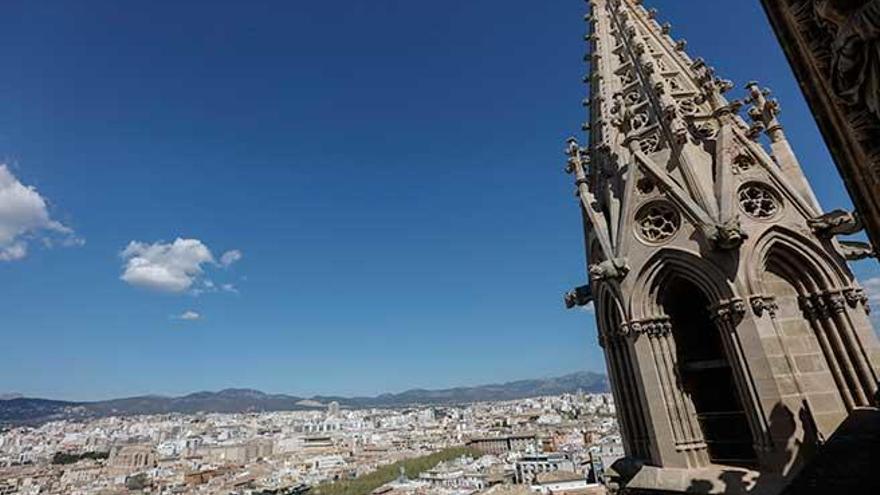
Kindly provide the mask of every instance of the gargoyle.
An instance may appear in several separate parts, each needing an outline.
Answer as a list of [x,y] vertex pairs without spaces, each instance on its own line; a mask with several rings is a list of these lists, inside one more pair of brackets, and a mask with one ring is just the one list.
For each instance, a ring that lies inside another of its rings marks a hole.
[[723,250],[730,250],[735,249],[741,246],[747,237],[746,233],[742,229],[741,225],[738,218],[733,218],[722,224],[715,224],[714,228],[710,228],[709,238],[714,242],[717,247]]
[[564,301],[567,309],[571,309],[575,307],[583,307],[593,301],[593,295],[590,285],[585,285],[576,288],[568,292],[564,296]]
[[620,279],[626,276],[629,270],[625,260],[621,259],[611,259],[590,266],[589,270],[592,280],[599,281],[613,279]]
[[841,209],[837,209],[822,215],[813,219],[808,220],[808,224],[815,234],[824,238],[829,238],[838,235],[850,235],[861,231],[863,227],[862,223],[855,213],[851,213]]
[[850,241],[840,241],[840,251],[843,257],[849,261],[856,261],[877,256],[873,248],[870,244],[864,242]]

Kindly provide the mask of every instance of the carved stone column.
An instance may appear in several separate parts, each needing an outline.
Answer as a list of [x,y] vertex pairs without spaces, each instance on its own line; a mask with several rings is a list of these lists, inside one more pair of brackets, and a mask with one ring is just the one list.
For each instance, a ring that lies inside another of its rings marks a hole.
[[710,462],[707,448],[694,407],[689,397],[684,394],[679,384],[675,346],[672,336],[672,325],[668,317],[660,317],[635,324],[641,334],[645,335],[649,341],[662,390],[667,413],[669,417],[676,451],[684,455],[688,467],[693,468],[706,467]]
[[609,335],[604,335],[600,329],[599,336],[599,345],[605,349],[606,363],[609,372],[609,376],[622,435],[624,439],[626,453],[630,456],[638,456],[638,448],[634,443],[636,427],[629,400],[624,390],[631,385],[625,382],[618,353],[619,339],[618,333],[609,331]]
[[647,419],[641,405],[640,388],[634,371],[629,339],[631,332],[630,326],[626,324],[621,324],[609,333],[605,340],[606,349],[609,365],[616,377],[615,381],[619,397],[615,397],[616,405],[621,408],[620,416],[624,420],[629,439],[628,454],[639,459],[650,460],[650,439],[646,423]]
[[[713,319],[721,335],[725,353],[732,369],[734,380],[736,384],[753,438],[753,445],[757,453],[771,449],[772,443],[767,433],[766,421],[761,406],[761,402],[752,381],[749,366],[738,331],[739,326],[746,314],[747,304],[741,299],[735,299],[728,301],[724,301],[712,308]],[[766,300],[765,307],[768,313],[775,311],[771,300]]]
[[841,339],[846,347],[848,355],[852,361],[861,390],[867,401],[864,405],[869,405],[871,400],[876,379],[866,357],[864,348],[853,327],[852,323],[847,314],[847,303],[842,291],[832,291],[825,294],[826,303],[831,312],[831,316],[837,330],[841,335]]
[[819,341],[845,404],[848,410],[868,404],[868,399],[861,385],[857,370],[838,331],[837,325],[834,318],[837,308],[832,308],[836,303],[830,305],[827,297],[822,293],[819,293],[801,297],[801,305],[805,317],[810,322]]

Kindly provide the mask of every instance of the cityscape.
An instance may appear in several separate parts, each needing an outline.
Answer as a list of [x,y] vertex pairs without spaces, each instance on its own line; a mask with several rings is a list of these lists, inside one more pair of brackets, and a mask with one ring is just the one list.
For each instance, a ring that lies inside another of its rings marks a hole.
[[[227,414],[173,414],[55,421],[33,426],[7,426],[0,434],[0,495],[68,494],[72,495],[145,493],[158,494],[288,495],[306,493],[333,495],[347,493],[346,485],[362,483],[369,493],[396,495],[451,495],[527,493],[603,493],[603,469],[624,455],[612,395],[580,393],[448,406],[416,406],[387,409],[346,409],[335,401],[310,411]],[[375,476],[384,469],[388,479]]]
[[116,0],[9,0],[1,5],[0,59],[6,61],[0,84],[0,495],[825,495],[880,492],[880,275],[880,0],[640,0],[425,2],[406,0],[120,2]]

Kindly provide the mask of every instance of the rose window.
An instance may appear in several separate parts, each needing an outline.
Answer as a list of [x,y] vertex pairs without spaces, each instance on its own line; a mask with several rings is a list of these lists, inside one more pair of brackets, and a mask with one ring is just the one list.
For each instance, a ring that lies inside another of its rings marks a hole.
[[661,243],[673,237],[680,227],[680,216],[670,203],[664,202],[655,202],[642,207],[638,212],[636,216],[636,228],[640,238],[649,243]]
[[741,209],[748,215],[754,218],[763,219],[768,219],[773,217],[779,212],[780,208],[779,202],[770,188],[762,184],[752,183],[742,187],[739,192],[739,201]]

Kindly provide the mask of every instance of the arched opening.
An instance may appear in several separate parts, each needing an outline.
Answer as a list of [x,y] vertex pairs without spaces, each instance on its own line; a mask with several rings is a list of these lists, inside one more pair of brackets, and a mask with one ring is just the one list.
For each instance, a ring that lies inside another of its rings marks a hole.
[[664,310],[671,320],[673,337],[675,342],[678,379],[682,392],[689,396],[694,407],[712,463],[747,466],[755,464],[756,456],[747,417],[724,346],[721,333],[710,316],[708,298],[694,284],[683,278],[676,278],[664,289],[660,302]]

